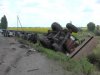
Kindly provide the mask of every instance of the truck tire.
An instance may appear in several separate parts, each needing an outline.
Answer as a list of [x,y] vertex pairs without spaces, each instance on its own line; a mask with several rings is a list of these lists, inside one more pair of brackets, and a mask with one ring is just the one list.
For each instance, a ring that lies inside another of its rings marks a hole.
[[58,22],[53,22],[55,23],[52,23],[51,27],[53,31],[61,31],[63,29],[60,24],[56,23]]
[[66,27],[69,29],[73,30],[71,31],[77,33],[78,32],[78,28],[72,24],[71,23],[67,23]]

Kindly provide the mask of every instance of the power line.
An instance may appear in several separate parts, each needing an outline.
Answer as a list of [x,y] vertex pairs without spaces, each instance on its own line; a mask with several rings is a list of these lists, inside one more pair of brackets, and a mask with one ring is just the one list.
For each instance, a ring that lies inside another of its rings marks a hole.
[[20,20],[18,15],[17,18],[17,31],[18,29],[18,23],[21,27],[22,31],[24,31],[22,27],[21,21]]

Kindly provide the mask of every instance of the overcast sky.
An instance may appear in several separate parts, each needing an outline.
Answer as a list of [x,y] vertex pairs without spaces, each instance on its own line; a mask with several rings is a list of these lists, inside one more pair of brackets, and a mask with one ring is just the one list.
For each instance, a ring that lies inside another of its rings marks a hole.
[[61,24],[64,28],[68,22],[72,21],[72,23],[76,26],[86,26],[86,24],[90,22],[94,22],[97,26],[97,24],[100,25],[100,0],[0,0],[0,19],[3,15],[7,15],[6,16],[8,20],[8,26],[12,27],[17,26],[17,14],[19,17],[23,27],[50,27],[53,22],[57,22]]

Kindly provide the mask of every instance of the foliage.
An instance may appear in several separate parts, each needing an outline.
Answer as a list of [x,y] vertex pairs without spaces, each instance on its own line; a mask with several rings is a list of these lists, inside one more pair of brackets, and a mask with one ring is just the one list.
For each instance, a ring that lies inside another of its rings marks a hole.
[[96,29],[99,30],[99,25],[98,26],[97,24]]
[[67,66],[67,70],[69,71],[73,71],[73,72],[77,74],[75,75],[79,74],[78,75],[84,74],[82,75],[90,75],[94,72],[94,68],[92,64],[90,64],[88,60],[85,58],[84,58],[80,60],[75,61],[77,60],[72,60],[68,61]]
[[96,36],[100,36],[100,31],[99,30],[95,30],[95,32],[94,32]]
[[94,31],[95,29],[95,24],[93,22],[89,22],[87,25],[88,30],[90,31]]
[[0,24],[0,29],[1,27],[1,22]]
[[6,16],[4,15],[1,19],[1,28],[3,29],[7,29],[8,24]]
[[62,67],[66,70],[71,72],[75,74],[73,75],[90,75],[94,72],[94,68],[92,64],[90,64],[86,58],[84,58],[80,60],[74,60],[69,58],[69,57],[62,53],[58,52],[56,52],[52,50],[42,47],[39,43],[35,44],[33,44],[29,42],[22,39],[20,39],[20,41],[28,45],[32,45],[30,46],[36,49],[36,50],[42,53],[47,56],[47,57],[56,61],[60,63],[61,63]]
[[80,60],[75,60],[71,59],[67,56],[59,52],[55,52],[49,49],[47,49],[41,46],[37,45],[39,47],[35,47],[39,49],[38,50],[46,55],[47,55],[47,57],[51,58],[57,61],[60,61],[61,62],[64,69],[68,71],[70,71],[74,73],[76,73],[76,75],[79,74],[87,75],[91,75],[93,73],[94,69],[93,65],[89,63],[89,61],[85,58],[84,58]]

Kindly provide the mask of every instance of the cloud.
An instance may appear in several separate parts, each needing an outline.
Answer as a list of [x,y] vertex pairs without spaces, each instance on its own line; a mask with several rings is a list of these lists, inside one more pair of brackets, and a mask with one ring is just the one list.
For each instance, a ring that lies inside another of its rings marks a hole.
[[40,27],[44,26],[48,26],[51,27],[49,26],[53,23],[52,22],[56,21],[60,23],[61,25],[65,27],[66,23],[70,22],[70,21],[77,26],[82,26],[82,25],[86,26],[86,24],[90,21],[92,21],[96,23],[97,24],[99,24],[100,22],[99,23],[100,17],[99,19],[100,15],[99,17],[100,9],[100,5],[98,3],[100,2],[96,2],[99,0],[0,0],[0,16],[1,18],[4,14],[6,15],[8,20],[9,26],[16,26],[17,23],[15,22],[17,21],[16,18],[18,14],[19,16],[19,17],[23,26],[25,27],[28,26],[26,27],[35,26],[33,27],[39,26],[37,27],[42,26]]

